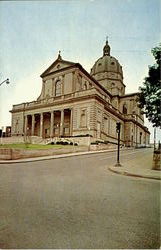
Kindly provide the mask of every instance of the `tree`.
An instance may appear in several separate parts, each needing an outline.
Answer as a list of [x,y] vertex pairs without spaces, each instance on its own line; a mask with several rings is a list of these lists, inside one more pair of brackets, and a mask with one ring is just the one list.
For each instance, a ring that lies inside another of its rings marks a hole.
[[142,108],[144,113],[148,119],[152,123],[154,127],[161,127],[161,72],[161,44],[159,44],[159,46],[152,49],[152,53],[154,57],[156,62],[153,66],[149,66],[149,69],[148,76],[144,79],[143,86],[139,88],[140,92],[139,93],[139,107]]

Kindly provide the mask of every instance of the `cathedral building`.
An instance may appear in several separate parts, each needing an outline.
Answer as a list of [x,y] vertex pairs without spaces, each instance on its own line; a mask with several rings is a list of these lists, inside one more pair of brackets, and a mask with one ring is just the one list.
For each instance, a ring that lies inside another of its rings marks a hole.
[[[40,96],[34,101],[14,105],[11,111],[12,115],[12,135],[27,135],[44,138],[70,138],[77,137],[79,143],[79,138],[90,136],[91,141],[107,141],[113,143],[117,142],[116,122],[121,122],[121,143],[127,146],[132,146],[145,145],[149,144],[149,138],[150,134],[148,130],[144,125],[144,118],[142,113],[137,104],[137,99],[138,93],[125,94],[125,85],[123,81],[123,70],[117,59],[111,55],[109,43],[107,40],[103,50],[103,55],[95,62],[91,70],[90,75],[80,64],[64,60],[59,53],[58,58],[41,74],[42,82],[42,87]],[[80,144],[83,142],[80,138]]]

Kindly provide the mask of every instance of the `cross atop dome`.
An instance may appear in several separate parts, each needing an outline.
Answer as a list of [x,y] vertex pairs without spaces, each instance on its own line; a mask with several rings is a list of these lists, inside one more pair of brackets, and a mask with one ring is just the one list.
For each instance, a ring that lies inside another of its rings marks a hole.
[[108,44],[108,36],[106,36],[106,43],[103,49],[103,56],[110,55],[110,46]]

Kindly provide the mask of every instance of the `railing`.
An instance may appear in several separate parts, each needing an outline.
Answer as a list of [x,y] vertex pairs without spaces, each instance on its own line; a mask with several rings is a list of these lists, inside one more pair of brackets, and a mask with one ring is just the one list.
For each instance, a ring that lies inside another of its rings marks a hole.
[[89,95],[90,93],[90,95],[96,93],[95,89],[91,89],[89,90],[77,91],[77,92],[64,95],[53,97],[43,99],[35,101],[23,103],[15,105],[13,105],[13,110],[23,109],[33,107],[37,107],[43,104],[48,104],[53,103],[57,101],[62,101],[73,98]]
[[[100,96],[101,98],[106,99],[106,98],[102,93],[98,92],[95,88],[90,88],[92,89],[78,91],[64,95],[53,97],[51,97],[34,101],[30,102],[28,102],[16,105],[13,105],[13,110],[26,109],[33,107],[36,108],[44,104],[51,104],[58,101],[62,101],[67,100],[73,98],[81,97],[85,96],[92,95],[96,94]],[[117,109],[114,107],[113,107],[111,103],[107,102],[107,106],[108,106],[116,112],[121,114],[121,112]]]

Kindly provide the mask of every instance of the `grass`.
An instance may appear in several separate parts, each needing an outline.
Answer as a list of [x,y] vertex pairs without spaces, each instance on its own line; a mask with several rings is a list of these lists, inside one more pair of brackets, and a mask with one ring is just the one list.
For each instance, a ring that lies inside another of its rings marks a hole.
[[0,145],[0,148],[8,148],[23,149],[54,149],[54,148],[58,149],[67,148],[68,146],[71,147],[70,145],[48,145],[32,144],[18,143],[16,144],[6,144]]

